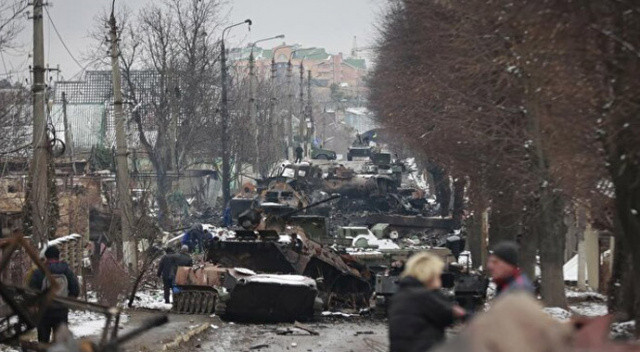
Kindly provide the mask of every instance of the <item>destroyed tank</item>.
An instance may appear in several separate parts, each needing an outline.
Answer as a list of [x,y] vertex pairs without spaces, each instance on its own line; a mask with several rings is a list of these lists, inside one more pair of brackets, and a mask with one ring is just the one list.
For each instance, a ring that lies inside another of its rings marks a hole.
[[239,215],[251,208],[254,208],[260,205],[265,206],[269,206],[274,211],[278,210],[283,213],[309,206],[311,202],[307,195],[321,182],[322,170],[306,162],[298,164],[283,164],[277,176],[270,177],[265,179],[256,180],[257,186],[250,183],[244,183],[241,191],[232,198],[230,203],[231,213],[234,220],[238,219]]
[[198,314],[209,314],[214,313],[228,320],[247,322],[277,322],[303,320],[308,320],[319,314],[322,308],[322,302],[317,298],[318,293],[316,282],[309,278],[297,275],[287,275],[257,274],[251,270],[239,268],[224,268],[208,263],[203,265],[194,267],[179,267],[176,276],[173,311],[181,313]]
[[419,246],[400,246],[388,238],[382,238],[381,234],[375,235],[365,227],[357,227],[356,226],[340,228],[341,237],[351,239],[351,245],[348,251],[352,257],[364,264],[375,274],[375,282],[374,286],[376,301],[376,314],[385,315],[391,297],[397,290],[397,283],[402,270],[390,268],[394,262],[406,262],[413,254],[426,251],[440,257],[445,264],[445,269],[442,275],[443,292],[467,310],[473,311],[484,303],[489,280],[483,275],[470,269],[468,257],[466,266],[458,264],[459,248],[464,246],[464,242],[460,243],[462,239],[458,236],[458,241],[445,241],[441,247]]
[[262,207],[248,210],[239,217],[238,221],[243,226],[243,230],[236,230],[236,237],[212,243],[207,252],[207,261],[229,267],[244,267],[260,273],[269,273],[302,275],[316,280],[320,296],[326,309],[345,308],[366,308],[372,291],[370,284],[372,277],[366,268],[357,263],[314,240],[307,230],[311,228],[321,229],[324,217],[306,217],[302,220],[294,216],[310,207],[325,203],[339,197],[332,197],[326,200],[312,204],[308,207],[283,214],[278,214],[270,211],[269,207]]

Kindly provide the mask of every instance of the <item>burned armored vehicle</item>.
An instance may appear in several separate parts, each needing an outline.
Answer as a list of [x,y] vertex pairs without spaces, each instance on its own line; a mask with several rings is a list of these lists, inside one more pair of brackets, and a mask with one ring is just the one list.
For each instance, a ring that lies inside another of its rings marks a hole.
[[338,231],[339,235],[351,242],[351,246],[347,250],[351,256],[367,266],[375,276],[375,281],[374,285],[376,301],[376,313],[385,314],[390,298],[397,290],[397,285],[404,263],[415,253],[426,251],[436,255],[442,259],[445,264],[445,270],[442,275],[443,291],[462,306],[470,310],[474,310],[485,302],[488,279],[483,275],[473,271],[466,260],[467,265],[457,264],[460,256],[460,248],[465,246],[460,237],[456,240],[450,236],[451,240],[445,240],[442,247],[435,247],[417,244],[408,245],[398,239],[397,234],[388,233],[374,226],[374,232],[365,227],[352,226],[342,228]]
[[241,268],[229,269],[208,263],[197,267],[179,267],[177,271],[173,310],[180,313],[199,314],[209,314],[214,313],[225,319],[244,322],[280,322],[312,319],[320,313],[322,308],[322,303],[318,297],[317,283],[312,279],[298,275],[287,275],[257,274],[251,270]]
[[[356,309],[366,307],[372,291],[370,283],[372,277],[365,267],[350,259],[347,255],[343,256],[314,239],[310,232],[317,231],[326,232],[325,217],[296,217],[303,209],[284,214],[275,213],[268,207],[261,207],[257,209],[249,209],[237,219],[244,229],[236,230],[236,237],[212,243],[207,252],[207,260],[225,267],[244,267],[259,273],[302,275],[316,280],[319,293],[325,308],[330,309],[345,307]],[[309,207],[336,199],[332,197],[325,201],[313,204]]]

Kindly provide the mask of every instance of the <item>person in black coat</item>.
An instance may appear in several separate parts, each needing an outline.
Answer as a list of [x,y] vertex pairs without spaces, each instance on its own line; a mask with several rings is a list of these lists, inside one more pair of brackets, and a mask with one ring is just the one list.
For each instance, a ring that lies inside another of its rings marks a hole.
[[440,289],[442,285],[441,276],[444,264],[440,257],[424,252],[412,256],[407,262],[401,278],[398,283],[399,289],[392,298],[389,310],[389,328],[390,348],[391,352],[424,352],[445,340],[445,328],[454,323],[455,319],[464,317],[466,313],[462,308],[449,301],[441,294]]
[[296,163],[300,163],[302,161],[303,157],[304,150],[303,149],[299,144],[295,149],[295,155],[296,157],[294,162]]
[[161,259],[158,267],[157,276],[162,279],[164,291],[164,299],[166,304],[170,304],[171,291],[174,283],[176,271],[175,258],[175,254],[173,248],[169,247],[166,249],[166,253]]
[[[44,255],[46,260],[45,265],[49,270],[51,274],[51,281],[55,281],[58,285],[55,295],[63,297],[78,297],[80,293],[80,288],[78,280],[68,264],[60,260],[60,250],[55,246],[50,246],[45,250]],[[58,303],[53,302],[47,307],[38,323],[37,328],[38,341],[41,343],[50,343],[51,332],[55,332],[60,325],[68,323],[68,315],[69,311],[68,307]],[[53,285],[42,270],[38,268],[33,273],[29,282],[29,287],[34,289],[43,291],[49,289]]]
[[171,292],[174,285],[178,267],[182,266],[186,266],[188,267],[193,266],[193,261],[189,253],[189,248],[187,245],[183,245],[179,253],[174,253],[172,248],[167,248],[165,256],[161,259],[158,267],[157,276],[161,278],[163,282],[165,303],[169,305]]

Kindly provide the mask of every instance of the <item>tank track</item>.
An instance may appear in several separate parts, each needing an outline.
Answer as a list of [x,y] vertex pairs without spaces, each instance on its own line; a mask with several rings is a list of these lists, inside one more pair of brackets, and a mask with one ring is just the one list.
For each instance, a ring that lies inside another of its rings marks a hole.
[[174,302],[172,310],[174,312],[184,314],[210,314],[214,313],[218,297],[217,293],[214,291],[198,290],[183,290],[183,291],[174,295]]

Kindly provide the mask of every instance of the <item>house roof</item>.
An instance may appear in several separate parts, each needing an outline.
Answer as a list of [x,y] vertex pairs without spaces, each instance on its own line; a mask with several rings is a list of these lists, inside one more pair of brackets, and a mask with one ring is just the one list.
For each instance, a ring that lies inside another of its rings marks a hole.
[[307,48],[297,49],[292,57],[295,59],[316,60],[326,60],[330,58],[330,54],[328,54],[324,48],[317,48],[313,47],[311,48]]
[[351,58],[346,58],[348,59],[344,59],[343,62],[353,67],[358,69],[365,70],[366,68],[366,64],[365,59]]
[[[87,71],[81,81],[58,81],[53,88],[54,101],[52,106],[51,117],[57,133],[56,138],[64,140],[64,120],[62,114],[62,93],[65,92],[67,103],[67,117],[71,130],[75,147],[78,151],[89,150],[96,145],[113,146],[115,139],[115,125],[113,109],[113,93],[111,71]],[[152,95],[159,85],[160,75],[153,71],[131,71],[131,85],[136,89],[131,89],[128,81],[123,78],[123,94],[128,101],[129,97],[134,91],[139,101],[149,101],[148,96]],[[155,140],[155,131],[146,131],[150,140]],[[125,103],[125,114],[129,113],[131,106]],[[135,146],[138,142],[136,137],[129,140]]]

